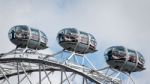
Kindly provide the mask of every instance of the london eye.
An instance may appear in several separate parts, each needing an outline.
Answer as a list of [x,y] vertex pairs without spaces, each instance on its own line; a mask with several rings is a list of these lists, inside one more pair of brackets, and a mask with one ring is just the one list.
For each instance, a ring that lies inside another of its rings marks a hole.
[[[97,51],[96,45],[97,47],[97,42],[95,38],[92,34],[78,30],[75,28],[65,28],[59,31],[56,38],[57,38],[58,44],[64,49],[53,54],[48,54],[40,53],[37,51],[47,49],[49,47],[47,46],[48,40],[46,34],[40,30],[30,27],[26,25],[18,25],[11,28],[8,34],[9,38],[12,43],[16,45],[16,48],[15,48],[9,52],[0,54],[0,84],[122,84],[122,81],[118,76],[121,72],[131,74],[132,72],[136,72],[144,70],[145,68],[144,64],[145,62],[143,55],[139,52],[135,50],[129,49],[122,46],[114,46],[107,49],[104,55],[105,56],[108,67],[103,68],[101,69],[97,69],[95,65],[93,63],[85,54],[97,52],[95,51]],[[69,55],[65,58],[61,59],[61,61],[57,60],[57,59],[58,54],[60,56]],[[85,66],[85,61],[87,61],[89,65],[90,66]],[[110,73],[108,73],[108,69],[110,69],[113,71]],[[75,62],[71,62],[73,61],[70,59],[74,59]],[[82,58],[80,59],[82,60],[78,60],[78,57]],[[103,70],[107,70],[107,72],[103,72]],[[68,53],[66,54],[63,53]]]

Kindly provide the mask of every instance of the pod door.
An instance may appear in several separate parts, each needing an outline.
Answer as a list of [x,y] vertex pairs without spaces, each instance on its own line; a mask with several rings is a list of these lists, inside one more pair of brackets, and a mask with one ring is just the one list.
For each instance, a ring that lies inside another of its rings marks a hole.
[[79,43],[77,47],[77,50],[83,54],[89,52],[89,37],[88,33],[80,31],[79,30],[79,34],[80,38],[79,36],[80,40],[79,38]]
[[48,40],[46,35],[44,35],[46,34],[41,31],[40,32],[40,42],[39,49],[42,49],[47,48],[47,44]]
[[136,51],[129,49],[127,49],[128,55],[128,57],[125,68],[130,72],[131,72],[135,71],[137,64],[137,56]]
[[40,42],[40,37],[39,30],[33,29],[31,27],[30,33],[31,31],[31,35],[28,45],[28,47],[33,49],[37,49],[40,43],[39,40]]

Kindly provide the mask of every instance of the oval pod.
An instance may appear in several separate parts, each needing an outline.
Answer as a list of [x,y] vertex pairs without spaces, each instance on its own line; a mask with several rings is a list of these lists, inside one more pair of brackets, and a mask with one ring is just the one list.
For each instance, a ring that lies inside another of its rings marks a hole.
[[96,47],[97,43],[96,40],[93,35],[89,34],[91,33],[85,33],[87,32],[80,31],[74,28],[65,28],[59,31],[57,36],[57,40],[61,47],[62,47],[66,50],[74,52],[81,54],[92,53],[96,51]]
[[142,55],[142,54],[137,51],[123,47],[124,46],[113,46],[109,48],[105,51],[105,55],[104,55],[106,59],[107,64],[108,64],[112,67],[118,70],[131,73],[132,72],[134,72],[141,71],[145,69],[144,66],[145,61],[143,56]]
[[41,31],[37,29],[32,28],[26,25],[19,25],[15,26],[10,29],[8,34],[10,41],[18,47],[23,48],[27,48],[40,50],[45,49],[47,48],[47,44],[48,40],[46,34]]

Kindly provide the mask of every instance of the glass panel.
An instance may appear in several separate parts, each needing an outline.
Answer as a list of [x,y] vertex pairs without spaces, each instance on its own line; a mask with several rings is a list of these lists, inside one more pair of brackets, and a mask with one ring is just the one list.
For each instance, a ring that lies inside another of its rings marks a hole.
[[88,33],[87,33],[80,31],[80,36],[83,37],[88,38]]
[[29,34],[28,27],[26,26],[19,25],[21,26],[17,26],[15,27],[16,31],[16,34],[15,35],[17,39],[28,39],[29,38]]
[[69,38],[70,36],[74,38],[76,37],[78,33],[76,29],[72,28],[72,29],[67,28],[69,29],[63,29],[65,30],[65,34],[68,35]]
[[118,47],[114,47],[113,50],[112,55],[116,58],[117,56],[117,60],[119,58],[125,58],[126,55],[125,48],[121,46],[116,46]]
[[69,29],[70,32],[76,34],[77,32],[77,30],[75,29]]
[[95,40],[94,36],[90,34],[89,34],[92,40]]
[[18,25],[20,26],[16,26],[16,31],[20,31],[25,30],[23,31],[28,31],[28,27],[24,25]]
[[78,35],[77,37],[77,35],[78,33],[76,29],[72,28],[68,28],[61,30],[58,34],[58,38],[57,38],[59,42],[62,41],[69,41],[76,42],[77,40]]
[[15,39],[15,27],[13,27],[9,30],[9,34],[8,34],[10,39]]
[[130,62],[134,62],[135,64],[137,57],[136,52],[133,50],[128,49],[129,60]]
[[31,35],[32,33],[31,38],[34,40],[39,41],[39,30],[33,29],[31,29]]
[[21,32],[22,28],[21,30],[21,26],[16,26],[15,29],[16,27],[16,32]]
[[112,48],[110,48],[106,50],[105,55],[106,60],[112,59]]
[[124,52],[125,51],[124,47],[120,46],[114,48],[113,47],[114,51]]
[[21,28],[18,26],[14,27],[16,28],[16,38],[18,39],[22,38],[21,32]]
[[72,29],[70,28],[66,28],[68,29],[63,29],[65,30],[61,33],[65,33],[67,35],[77,35],[78,34],[77,30],[73,28]]
[[66,33],[65,34],[66,29],[64,29],[60,31],[59,32],[57,36],[57,41],[59,42],[64,41],[64,36]]
[[88,37],[88,33],[87,33],[80,31],[81,42],[87,44],[88,44],[89,38]]
[[22,31],[21,32],[23,40],[24,39],[29,39],[29,31],[27,26],[23,26],[21,27]]
[[44,38],[46,38],[45,32],[44,34],[41,30],[40,33],[41,31],[41,36]]
[[58,34],[64,34],[64,30],[61,30],[61,32],[60,30]]
[[97,44],[95,40],[91,40],[91,44],[95,46],[97,45],[95,44]]
[[139,60],[143,65],[145,62],[143,55],[141,53],[137,52],[138,54]]
[[90,40],[92,45],[95,46],[97,45],[96,40],[93,35],[89,34],[89,35],[91,39]]
[[31,29],[32,36],[33,35],[39,35],[39,31],[35,29]]
[[47,43],[47,38],[45,34],[46,33],[44,33],[41,31],[40,30],[41,34],[41,42],[46,43]]

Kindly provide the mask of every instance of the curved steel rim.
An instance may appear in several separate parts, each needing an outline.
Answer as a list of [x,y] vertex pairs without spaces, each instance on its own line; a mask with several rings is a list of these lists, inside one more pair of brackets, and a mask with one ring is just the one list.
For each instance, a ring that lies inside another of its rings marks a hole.
[[[48,61],[37,59],[22,58],[2,58],[4,59],[0,59],[0,63],[4,63],[17,62],[23,62],[38,63],[48,65],[53,66],[57,67],[56,66],[66,71],[71,71],[76,73],[88,79],[92,82],[95,82],[97,84],[101,84],[98,80],[94,79],[91,77],[81,72],[67,66],[60,64],[49,61]],[[11,74],[5,75],[9,77],[17,75],[17,73],[13,73]],[[26,72],[35,72],[39,70],[34,69],[36,70],[30,70]],[[5,77],[1,77],[0,80],[4,78]],[[24,74],[23,72],[19,72],[19,73]],[[47,71],[51,69],[46,69]],[[54,69],[52,70],[56,70],[58,69]]]

